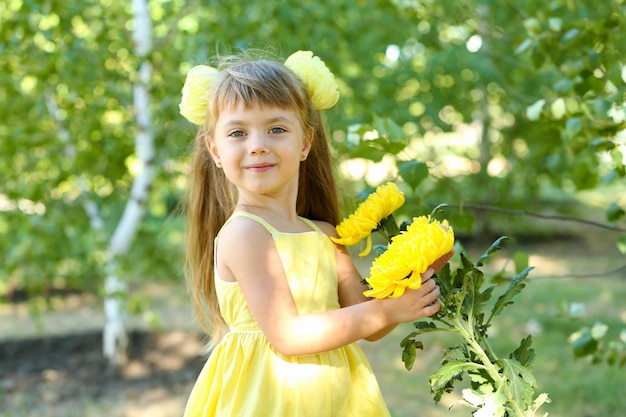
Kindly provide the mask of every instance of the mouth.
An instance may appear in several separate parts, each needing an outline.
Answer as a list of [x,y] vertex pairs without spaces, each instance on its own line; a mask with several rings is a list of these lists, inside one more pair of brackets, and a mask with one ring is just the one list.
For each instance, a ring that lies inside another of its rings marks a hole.
[[264,172],[269,170],[275,166],[275,164],[265,163],[259,163],[261,164],[257,164],[246,166],[245,169],[249,171],[256,172]]

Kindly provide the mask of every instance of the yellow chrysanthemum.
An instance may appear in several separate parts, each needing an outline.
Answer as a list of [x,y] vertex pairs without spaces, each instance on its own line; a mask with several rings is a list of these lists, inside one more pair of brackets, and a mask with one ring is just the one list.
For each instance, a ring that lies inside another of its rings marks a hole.
[[312,51],[297,51],[290,56],[284,63],[285,66],[293,71],[304,83],[308,91],[314,106],[318,110],[325,110],[334,106],[339,101],[339,94],[337,85],[333,74],[319,57],[313,55]]
[[180,113],[189,121],[197,125],[203,125],[206,119],[206,115],[208,99],[208,94],[210,86],[218,73],[218,69],[204,65],[196,65],[188,73],[182,91],[182,97],[179,106]]
[[359,205],[355,212],[350,215],[339,224],[336,228],[339,238],[330,238],[336,243],[347,246],[355,245],[365,238],[368,238],[367,248],[360,255],[369,253],[371,246],[371,234],[377,227],[380,222],[404,204],[404,195],[398,188],[396,184],[390,182],[380,186]]
[[407,288],[418,289],[421,285],[421,276],[431,264],[451,250],[454,244],[454,233],[452,228],[446,220],[439,222],[430,220],[430,216],[423,216],[413,219],[413,223],[406,230],[393,237],[386,251],[375,259],[370,270],[370,277],[366,279],[371,288],[363,294],[367,296],[376,298],[397,297],[402,295]]

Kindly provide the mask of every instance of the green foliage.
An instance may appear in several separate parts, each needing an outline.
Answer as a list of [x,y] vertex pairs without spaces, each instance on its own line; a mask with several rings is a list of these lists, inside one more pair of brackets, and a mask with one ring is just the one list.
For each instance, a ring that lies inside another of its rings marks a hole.
[[[0,281],[6,281],[2,287],[23,289],[32,295],[49,293],[49,288],[68,288],[80,291],[98,292],[104,275],[103,266],[107,242],[129,196],[135,162],[133,139],[135,134],[132,84],[137,76],[137,60],[133,53],[132,41],[125,27],[130,18],[130,11],[117,2],[86,1],[67,5],[52,1],[34,2],[11,0],[0,5],[0,49],[0,64],[6,69],[0,77],[0,97],[11,104],[0,109],[0,147],[4,182],[1,192],[0,250],[8,256],[0,267]],[[159,153],[157,164],[166,164],[170,172],[157,178],[155,186],[158,190],[149,205],[149,213],[160,216],[161,226],[167,214],[162,208],[170,189],[180,195],[180,186],[175,185],[183,166],[172,157],[180,158],[180,141],[174,140],[170,132],[176,109],[177,89],[174,84],[163,90],[165,80],[156,75],[154,82],[156,97],[167,95],[155,109],[156,143],[169,145]],[[158,249],[176,255],[176,246],[163,247],[158,228],[153,225],[148,237],[140,240],[129,256],[140,256],[123,263],[125,273],[144,273],[138,266],[145,265],[152,259],[152,267],[147,269],[147,275],[158,276],[163,269],[154,259],[165,260],[164,256],[154,257]],[[166,73],[177,74],[180,51],[165,48],[154,53],[152,62]],[[155,32],[165,36],[169,22],[161,7],[182,6],[182,1],[153,6]],[[92,204],[104,224],[102,231],[95,230],[85,204]]]
[[[621,326],[612,326],[602,321],[597,320],[592,324],[580,328],[571,334],[568,339],[574,355],[577,359],[588,358],[592,364],[603,364],[622,367],[626,367],[626,329]],[[576,303],[567,304],[563,303],[561,306],[561,314],[573,321],[579,322],[586,308],[584,304]]]
[[[397,80],[393,103],[387,94],[379,94],[375,99],[375,114],[366,119],[376,121],[381,113],[402,127],[408,147],[395,151],[399,167],[406,161],[428,164],[430,171],[445,172],[445,157],[449,155],[478,163],[475,168],[460,175],[447,175],[440,181],[415,180],[407,183],[412,189],[421,184],[419,191],[422,196],[435,195],[434,200],[456,202],[477,201],[510,207],[520,206],[546,198],[542,193],[549,184],[565,190],[590,189],[625,177],[624,144],[618,133],[626,127],[625,122],[622,46],[626,41],[624,3],[612,1],[600,5],[591,1],[577,2],[575,6],[565,2],[554,2],[549,5],[535,1],[513,1],[503,8],[488,2],[473,2],[451,5],[432,2],[402,3],[405,13],[394,28],[410,35],[404,43],[397,43],[399,54],[395,61],[385,57],[379,62],[385,74],[379,81],[383,90],[389,80]],[[350,139],[359,129],[346,133],[346,157],[362,157],[378,163],[382,157],[382,145],[364,137],[360,140]],[[428,144],[427,134],[456,132],[469,122],[478,128],[475,146],[447,146],[445,138]],[[380,138],[395,138],[386,126],[375,126]],[[504,160],[504,170],[495,174],[489,172],[489,164]],[[406,168],[398,173],[406,180]],[[356,122],[364,126],[362,118]]]
[[606,217],[608,222],[611,223],[617,222],[619,219],[623,218],[626,213],[616,202],[611,202],[607,208],[606,213]]
[[438,403],[444,393],[452,392],[457,384],[465,378],[469,379],[469,388],[463,389],[463,404],[479,410],[486,415],[532,416],[542,403],[548,401],[547,396],[533,397],[537,383],[531,369],[535,358],[531,336],[522,339],[519,346],[505,358],[498,356],[488,342],[488,332],[492,319],[502,313],[505,307],[513,303],[514,297],[522,291],[531,268],[519,262],[517,275],[508,281],[508,287],[492,302],[495,290],[505,281],[500,277],[485,289],[485,276],[479,268],[498,250],[506,236],[495,241],[473,264],[464,253],[460,253],[460,266],[454,271],[447,265],[437,273],[436,279],[441,291],[440,300],[442,307],[440,311],[428,319],[414,323],[416,330],[404,338],[401,344],[403,349],[402,358],[407,369],[411,369],[417,356],[416,348],[423,349],[423,342],[417,338],[428,333],[439,331],[453,333],[460,339],[458,343],[444,350],[441,361],[441,367],[430,376],[429,381],[434,400]]
[[[519,209],[552,201],[555,187],[566,192],[615,184],[625,178],[624,143],[618,134],[624,127],[623,45],[626,39],[624,1],[543,2],[515,0],[502,7],[496,3],[473,0],[467,2],[340,0],[321,4],[296,1],[225,2],[214,0],[193,4],[183,0],[150,1],[154,40],[153,52],[152,107],[159,172],[148,207],[149,217],[128,257],[120,262],[126,275],[177,276],[175,264],[180,250],[180,239],[162,238],[171,232],[161,228],[183,193],[191,128],[178,114],[177,108],[185,72],[194,64],[206,62],[210,57],[249,47],[271,48],[282,57],[298,49],[314,49],[336,75],[342,95],[339,105],[327,114],[337,161],[358,158],[377,164],[393,159],[389,177],[399,176],[414,195],[405,212],[429,211],[429,201],[475,202]],[[101,284],[103,252],[128,197],[133,178],[135,121],[131,85],[137,78],[138,58],[134,57],[129,5],[111,0],[87,0],[79,2],[8,0],[0,3],[0,98],[5,105],[0,110],[0,171],[4,180],[0,192],[0,250],[7,258],[0,266],[0,287],[24,288],[39,294],[52,285],[97,291]],[[449,215],[457,230],[475,234],[485,223],[466,209]],[[83,206],[88,200],[98,206],[104,225],[102,233],[94,232]],[[617,200],[607,208],[607,222],[623,222],[624,201]],[[488,170],[496,162],[503,167],[498,173]],[[458,170],[450,159],[470,168]]]

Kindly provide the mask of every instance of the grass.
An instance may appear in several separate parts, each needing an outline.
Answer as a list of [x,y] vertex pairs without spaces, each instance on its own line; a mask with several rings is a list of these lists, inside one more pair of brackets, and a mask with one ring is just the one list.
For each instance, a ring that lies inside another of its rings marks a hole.
[[[614,334],[624,327],[624,308],[618,301],[626,299],[626,288],[622,279],[617,280],[585,281],[568,280],[558,281],[541,281],[531,282],[525,292],[521,295],[517,305],[512,306],[500,322],[500,335],[497,346],[509,347],[515,338],[509,338],[502,334],[510,329],[519,335],[524,329],[523,324],[533,322],[540,331],[534,338],[538,358],[534,367],[536,376],[540,384],[539,390],[550,393],[553,403],[547,408],[552,416],[618,416],[626,410],[626,375],[623,368],[601,364],[592,364],[586,359],[575,359],[572,350],[566,341],[569,335],[583,326],[589,326],[599,319],[613,328]],[[589,312],[587,316],[575,321],[563,316],[555,303],[561,300],[582,303],[588,306]]]
[[[624,256],[615,250],[606,235],[590,236],[584,241],[576,241],[533,243],[532,247],[513,243],[513,251],[520,250],[530,255],[530,264],[537,268],[531,273],[526,287],[493,323],[489,333],[491,345],[500,357],[505,357],[516,348],[523,337],[531,333],[537,356],[533,369],[538,385],[535,394],[547,392],[553,402],[540,409],[553,417],[569,417],[622,416],[626,408],[626,374],[623,368],[602,364],[592,364],[586,359],[576,359],[567,340],[570,334],[584,326],[590,326],[598,320],[608,324],[615,340],[626,325],[626,296],[625,273],[597,278],[564,278],[572,275],[590,273],[613,269],[624,262]],[[438,368],[440,354],[444,348],[458,343],[462,340],[454,335],[435,333],[421,336],[426,348],[418,356],[414,371],[404,371],[400,358],[401,350],[398,343],[413,329],[410,325],[401,325],[382,344],[364,345],[394,417],[423,416],[470,416],[470,410],[461,405],[447,408],[459,399],[461,389],[468,386],[461,383],[454,392],[443,398],[440,404],[435,405],[430,395],[427,379],[429,374]],[[560,306],[579,302],[586,306],[586,313],[576,320],[565,316]],[[512,251],[508,252],[483,269],[487,273],[502,268]],[[473,251],[482,253],[486,246]]]
[[[527,243],[511,240],[493,261],[483,269],[487,273],[505,267],[507,259],[517,251],[527,253],[536,269],[531,274],[526,288],[504,312],[494,320],[490,333],[490,342],[499,356],[506,357],[528,333],[532,333],[537,357],[533,370],[539,385],[535,393],[548,392],[553,402],[541,409],[552,417],[592,417],[621,416],[626,408],[626,372],[621,368],[575,359],[567,339],[570,334],[583,326],[590,326],[596,321],[606,322],[615,333],[626,326],[626,276],[624,272],[596,278],[566,278],[576,274],[582,275],[613,269],[624,263],[624,255],[619,254],[609,238],[601,233],[575,238]],[[437,369],[443,349],[460,341],[451,335],[435,333],[421,337],[425,345],[411,371],[406,371],[401,360],[400,340],[413,330],[411,324],[402,324],[384,340],[374,343],[361,343],[371,363],[393,417],[444,417],[471,416],[470,410],[460,405],[448,408],[459,400],[461,385],[438,404],[433,403],[428,384],[428,376]],[[111,417],[172,417],[180,415],[191,385],[174,392],[164,392],[158,389],[141,394],[124,392],[92,398],[74,398],[49,406],[33,403],[42,396],[34,392],[49,389],[45,386],[34,387],[34,391],[17,392],[10,403],[17,408],[0,409],[0,417],[19,416],[57,417],[107,415]],[[170,317],[161,323],[165,329],[189,329],[190,309],[181,282],[146,287],[145,282],[141,288],[152,290],[148,308],[164,317]],[[98,304],[83,315],[85,306],[68,312],[83,324],[91,323],[97,327],[101,319],[99,301],[90,300]],[[6,310],[0,312],[3,333],[11,329],[8,323],[13,322],[21,330],[28,328],[28,316]],[[563,316],[559,305],[573,302],[586,304],[586,313],[576,321]],[[53,324],[43,317],[44,331],[59,331],[59,324],[67,322],[67,332],[76,327],[66,315],[59,319],[61,312],[52,312]],[[468,246],[468,252],[474,260],[490,243]]]
[[[557,285],[553,282],[536,281],[530,283],[515,305],[511,306],[496,320],[491,332],[491,344],[499,356],[506,357],[529,332],[533,333],[533,343],[537,356],[533,371],[539,385],[535,393],[547,392],[553,402],[541,409],[554,417],[621,416],[626,408],[626,376],[623,368],[601,364],[594,365],[583,359],[576,360],[567,341],[568,336],[583,325],[601,319],[616,329],[625,326],[619,315],[624,313],[615,308],[608,314],[585,318],[578,322],[559,316],[558,309],[548,295],[555,295],[591,305],[603,302],[591,291],[581,292],[581,288]],[[400,358],[400,341],[412,328],[402,325],[380,345],[364,345],[394,417],[423,416],[470,416],[469,410],[458,404],[450,412],[447,407],[460,398],[460,389],[468,385],[459,385],[455,392],[445,397],[439,405],[435,405],[430,395],[426,377],[438,367],[438,360],[443,348],[458,343],[460,339],[443,334],[435,333],[423,336],[425,350],[419,354],[415,369],[409,372],[404,370]],[[626,289],[621,282],[605,283],[607,292],[612,290],[616,298],[626,299]]]

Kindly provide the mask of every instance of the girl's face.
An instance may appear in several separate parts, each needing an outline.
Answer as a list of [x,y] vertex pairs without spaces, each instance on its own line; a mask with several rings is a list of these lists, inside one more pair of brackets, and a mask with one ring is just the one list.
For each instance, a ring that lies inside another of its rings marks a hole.
[[229,180],[242,192],[272,195],[286,191],[297,191],[300,162],[306,159],[311,147],[312,132],[305,133],[297,113],[292,110],[273,107],[264,107],[256,106],[245,108],[241,105],[222,110],[216,123],[213,137],[207,140],[207,146],[216,164],[222,167]]

